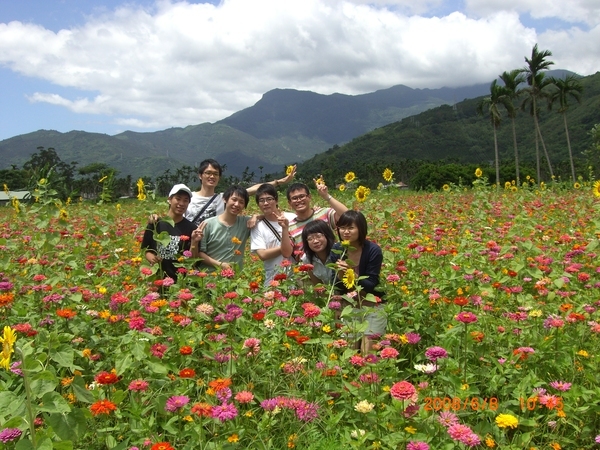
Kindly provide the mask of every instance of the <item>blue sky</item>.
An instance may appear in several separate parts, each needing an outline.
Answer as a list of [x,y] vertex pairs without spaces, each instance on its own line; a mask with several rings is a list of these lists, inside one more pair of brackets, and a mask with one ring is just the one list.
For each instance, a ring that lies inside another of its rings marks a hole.
[[600,2],[596,0],[473,0],[458,1],[428,0],[226,0],[207,2],[196,1],[110,0],[0,0],[0,84],[3,90],[0,105],[0,140],[42,129],[52,129],[64,132],[76,130],[114,134],[127,130],[150,131],[217,121],[257,102],[265,92],[277,88],[291,88],[322,93],[359,94],[402,84],[415,88],[459,86],[490,81],[503,71],[521,67],[534,44],[553,52],[554,67],[588,75],[600,70]]

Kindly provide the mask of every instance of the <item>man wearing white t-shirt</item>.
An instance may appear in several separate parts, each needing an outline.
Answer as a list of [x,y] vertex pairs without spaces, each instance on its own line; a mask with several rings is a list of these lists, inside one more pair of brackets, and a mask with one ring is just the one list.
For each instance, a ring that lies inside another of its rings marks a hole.
[[257,254],[264,264],[265,276],[265,286],[269,285],[277,273],[284,271],[281,263],[285,260],[289,260],[290,264],[294,262],[291,258],[293,249],[293,245],[288,233],[289,221],[295,217],[295,214],[280,211],[278,205],[278,194],[275,188],[269,184],[262,184],[257,189],[255,198],[264,218],[258,222],[251,232],[251,251]]

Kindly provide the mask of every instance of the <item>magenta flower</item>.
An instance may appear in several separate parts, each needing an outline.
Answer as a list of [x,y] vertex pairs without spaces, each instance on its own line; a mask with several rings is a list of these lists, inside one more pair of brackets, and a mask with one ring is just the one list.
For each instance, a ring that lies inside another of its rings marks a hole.
[[438,346],[434,346],[427,349],[425,353],[426,358],[434,362],[435,362],[439,359],[448,357],[448,355],[447,351],[443,348]]
[[407,445],[406,450],[429,450],[429,446],[427,443],[420,441],[410,441]]
[[477,322],[477,318],[475,314],[465,311],[461,312],[455,316],[455,319],[465,324]]
[[11,442],[17,439],[21,436],[22,433],[20,429],[16,428],[4,428],[0,433],[0,440],[4,443]]
[[182,408],[189,403],[190,399],[186,396],[171,396],[167,401],[165,405],[165,410],[169,412],[176,412]]
[[238,410],[233,404],[229,403],[224,403],[220,405],[213,406],[212,411],[212,417],[217,419],[222,422],[233,419],[238,416]]

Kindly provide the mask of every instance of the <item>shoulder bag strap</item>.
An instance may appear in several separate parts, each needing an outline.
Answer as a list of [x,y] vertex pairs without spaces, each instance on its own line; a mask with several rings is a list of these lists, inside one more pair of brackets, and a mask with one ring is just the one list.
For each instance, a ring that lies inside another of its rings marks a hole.
[[208,207],[218,195],[219,194],[214,194],[205,204],[202,208],[194,217],[192,221],[193,224],[196,224],[196,222],[202,215],[206,210]]
[[281,242],[281,236],[279,233],[273,226],[266,218],[262,218],[264,222],[267,226],[273,233],[280,242]]

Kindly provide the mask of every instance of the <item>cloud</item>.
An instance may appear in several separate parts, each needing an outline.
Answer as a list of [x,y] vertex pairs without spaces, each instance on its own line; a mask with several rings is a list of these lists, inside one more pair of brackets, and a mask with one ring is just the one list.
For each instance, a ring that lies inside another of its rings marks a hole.
[[584,23],[591,26],[597,25],[600,21],[600,3],[596,0],[542,0],[465,0],[465,6],[468,11],[476,13],[483,16],[500,11],[515,11],[521,13],[529,13],[534,19],[554,18],[573,23]]
[[[535,42],[553,51],[556,68],[566,68],[587,75],[599,68],[598,27],[585,32],[577,28],[538,35],[520,22],[518,13],[504,8],[476,18],[457,12],[437,17],[411,15],[363,1],[305,0],[224,0],[218,5],[159,2],[152,8],[122,6],[113,12],[90,18],[82,26],[54,33],[38,25],[15,22],[0,25],[0,63],[23,75],[44,79],[56,85],[78,89],[81,95],[72,99],[50,92],[29,93],[29,100],[59,105],[75,112],[110,115],[120,125],[152,128],[188,125],[219,120],[258,101],[263,93],[275,88],[294,88],[327,94],[336,92],[358,94],[401,84],[416,88],[458,86],[490,81],[503,71],[521,67]],[[471,0],[468,7],[482,10],[476,0]],[[389,3],[408,9],[406,1]],[[442,4],[433,0],[427,4],[437,8]]]

